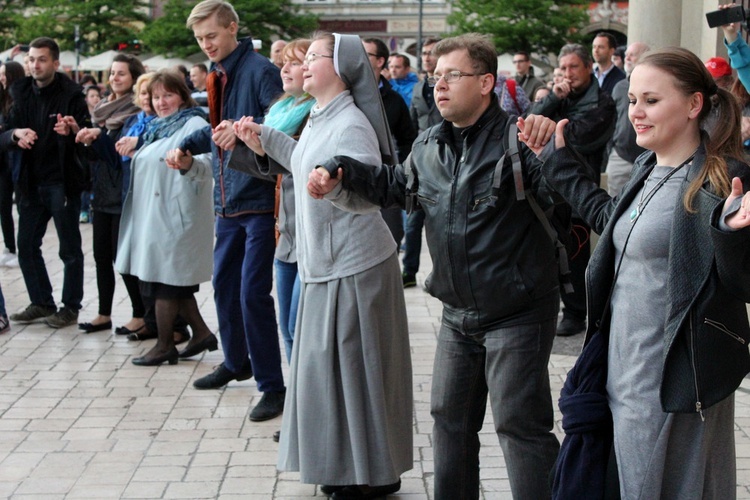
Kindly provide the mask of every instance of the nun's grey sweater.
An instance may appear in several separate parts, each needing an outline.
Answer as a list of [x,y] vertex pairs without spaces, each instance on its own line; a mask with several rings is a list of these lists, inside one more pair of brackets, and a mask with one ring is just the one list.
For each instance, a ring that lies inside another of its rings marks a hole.
[[396,245],[380,213],[380,207],[362,199],[348,190],[341,190],[339,197],[346,197],[347,211],[341,210],[327,200],[316,200],[308,194],[306,186],[309,173],[318,165],[336,155],[345,155],[375,166],[382,162],[375,132],[366,117],[355,105],[349,91],[344,91],[322,109],[313,108],[298,143],[282,132],[262,125],[261,142],[266,153],[277,162],[291,170],[295,179],[295,192],[298,266],[301,280],[307,283],[325,282],[360,273],[386,260],[396,249]]

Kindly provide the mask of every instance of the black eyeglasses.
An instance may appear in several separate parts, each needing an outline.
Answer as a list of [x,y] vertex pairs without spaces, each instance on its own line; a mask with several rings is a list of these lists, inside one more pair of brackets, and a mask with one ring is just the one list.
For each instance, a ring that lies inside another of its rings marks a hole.
[[518,64],[526,62],[529,62],[526,60],[512,60],[513,64]]
[[377,58],[380,57],[377,54],[371,53],[370,52],[366,52],[367,56],[369,56]]

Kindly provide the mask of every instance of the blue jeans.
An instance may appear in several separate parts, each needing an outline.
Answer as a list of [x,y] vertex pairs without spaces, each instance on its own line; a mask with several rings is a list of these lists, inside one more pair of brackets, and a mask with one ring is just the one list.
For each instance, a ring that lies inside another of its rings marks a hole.
[[279,324],[284,342],[287,360],[291,362],[291,357],[300,293],[300,282],[298,272],[297,263],[288,263],[275,259],[276,279],[276,286],[279,310]]
[[41,251],[42,242],[50,217],[54,222],[59,240],[59,256],[64,264],[62,302],[65,306],[76,311],[80,309],[83,296],[83,257],[78,219],[80,210],[80,196],[66,197],[63,184],[33,187],[29,194],[20,194],[18,203],[19,219],[19,227],[17,239],[19,264],[30,299],[32,304],[55,307],[55,301],[52,294],[52,288]]
[[275,249],[274,222],[273,214],[252,214],[233,217],[216,217],[216,242],[214,252],[214,271],[213,284],[220,334],[225,357],[224,365],[236,375],[253,371],[259,390],[263,392],[284,390],[281,360],[273,298],[271,294],[273,275],[273,258]]
[[475,499],[479,497],[479,432],[482,426],[489,392],[495,429],[506,461],[513,499],[550,499],[549,475],[555,463],[559,448],[558,440],[552,432],[554,421],[548,371],[548,363],[556,328],[556,319],[542,322],[496,329],[470,335],[443,324],[439,333],[433,373],[431,411],[434,421],[433,435],[436,500]]
[[424,224],[425,214],[423,210],[418,210],[408,214],[406,222],[404,244],[404,253],[402,261],[403,265],[403,273],[410,275],[416,275],[419,269],[421,248],[422,246],[422,231]]

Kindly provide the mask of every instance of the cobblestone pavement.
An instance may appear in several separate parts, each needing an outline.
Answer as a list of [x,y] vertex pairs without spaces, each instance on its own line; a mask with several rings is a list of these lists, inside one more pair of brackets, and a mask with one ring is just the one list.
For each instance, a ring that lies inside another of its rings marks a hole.
[[[0,337],[0,497],[56,499],[91,498],[204,498],[281,499],[323,497],[314,485],[299,484],[297,473],[280,473],[275,469],[277,446],[271,436],[280,426],[280,419],[254,424],[245,417],[261,396],[252,380],[232,383],[221,391],[196,391],[191,381],[211,371],[223,358],[220,350],[174,366],[136,367],[129,361],[149,349],[153,341],[134,343],[105,331],[86,335],[73,326],[55,331],[43,325],[14,325],[11,332]],[[414,468],[402,476],[402,490],[393,499],[432,499],[433,453],[431,446],[429,404],[432,366],[441,305],[418,287],[406,290],[414,374]],[[506,468],[488,413],[481,435],[481,496],[485,499],[510,499]],[[739,498],[750,498],[750,384],[746,381],[736,395],[736,425]],[[555,401],[567,370],[572,366],[582,341],[581,335],[557,340],[550,364],[552,391]],[[97,313],[97,295],[91,245],[91,225],[81,226],[86,248],[85,301],[79,320],[89,321]],[[9,313],[22,309],[29,303],[19,269],[0,268],[0,277]],[[62,270],[54,229],[51,225],[43,248],[57,297],[61,294]],[[203,285],[197,299],[209,326],[215,330],[217,323],[210,285]],[[119,325],[130,316],[124,285],[118,281],[113,318]],[[422,284],[430,260],[425,256],[418,284]],[[556,414],[556,431],[560,436],[560,414]]]

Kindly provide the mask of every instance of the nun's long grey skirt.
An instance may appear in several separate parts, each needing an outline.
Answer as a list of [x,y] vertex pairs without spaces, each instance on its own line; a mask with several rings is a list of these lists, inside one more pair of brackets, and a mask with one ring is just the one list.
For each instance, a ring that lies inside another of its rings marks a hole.
[[401,474],[413,467],[413,408],[411,364],[406,313],[400,272],[396,252],[385,261],[359,274],[328,282],[303,284],[301,294],[291,368],[282,425],[278,469],[288,471],[300,471],[301,482],[332,485],[363,484],[376,486],[395,483]]

